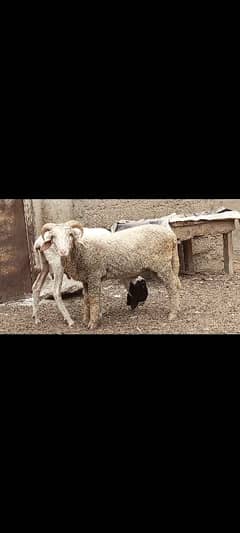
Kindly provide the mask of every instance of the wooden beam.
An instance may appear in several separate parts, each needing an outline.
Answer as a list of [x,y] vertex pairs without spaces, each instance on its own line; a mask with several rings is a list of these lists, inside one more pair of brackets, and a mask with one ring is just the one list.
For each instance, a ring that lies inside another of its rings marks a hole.
[[183,273],[185,270],[184,253],[183,247],[183,243],[180,242],[178,245],[178,251],[180,266],[180,273]]
[[228,232],[230,233],[223,234],[223,240],[224,260],[224,269],[226,273],[232,275],[233,273],[233,249],[232,232]]
[[194,272],[193,260],[192,249],[192,239],[190,239],[183,242],[184,257],[185,267],[186,272],[190,272],[188,273]]

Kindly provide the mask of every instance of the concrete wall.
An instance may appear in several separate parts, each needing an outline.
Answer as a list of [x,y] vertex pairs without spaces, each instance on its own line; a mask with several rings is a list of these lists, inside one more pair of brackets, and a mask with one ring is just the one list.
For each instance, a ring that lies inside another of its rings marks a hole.
[[66,221],[73,218],[73,200],[63,199],[53,199],[49,200],[45,199],[35,199],[31,202],[33,202],[35,229],[36,235],[38,235],[43,224],[47,222],[59,222]]

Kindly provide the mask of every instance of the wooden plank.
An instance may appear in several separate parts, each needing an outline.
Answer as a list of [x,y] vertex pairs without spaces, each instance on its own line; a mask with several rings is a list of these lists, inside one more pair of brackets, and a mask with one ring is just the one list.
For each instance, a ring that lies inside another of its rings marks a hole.
[[183,243],[184,256],[185,268],[186,272],[194,272],[193,260],[192,247],[192,239],[188,239],[190,240],[185,240]]
[[230,233],[223,234],[223,240],[224,260],[224,269],[226,273],[232,275],[233,273],[233,249],[232,232],[228,232]]
[[193,224],[188,226],[182,225],[184,226],[176,226],[172,223],[171,226],[176,235],[179,240],[183,241],[188,240],[196,236],[202,236],[227,233],[232,232],[235,228],[235,220],[221,220],[217,221],[210,221],[212,222]]
[[33,249],[35,240],[34,219],[34,214],[32,200],[30,199],[25,199],[23,201],[26,230],[29,257],[31,277],[32,283],[35,281],[37,274],[35,271],[34,264],[34,253]]

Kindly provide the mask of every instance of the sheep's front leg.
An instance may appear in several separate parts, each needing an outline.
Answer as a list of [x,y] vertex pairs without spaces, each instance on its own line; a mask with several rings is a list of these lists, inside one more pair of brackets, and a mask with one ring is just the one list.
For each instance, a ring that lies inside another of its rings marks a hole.
[[88,281],[88,294],[90,310],[90,320],[88,324],[88,329],[93,329],[97,328],[100,323],[101,319],[101,307],[100,303],[101,289],[101,280],[96,278],[90,278]]
[[61,266],[56,270],[55,275],[54,286],[53,293],[56,304],[59,310],[66,321],[70,328],[74,323],[74,322],[71,317],[63,302],[61,292],[62,282],[63,280],[64,270]]
[[[88,325],[90,321],[90,304],[88,290],[88,285],[87,283],[83,283],[83,287],[84,305],[84,317],[83,321],[85,326],[89,326]],[[102,313],[100,308],[100,321],[102,318]]]

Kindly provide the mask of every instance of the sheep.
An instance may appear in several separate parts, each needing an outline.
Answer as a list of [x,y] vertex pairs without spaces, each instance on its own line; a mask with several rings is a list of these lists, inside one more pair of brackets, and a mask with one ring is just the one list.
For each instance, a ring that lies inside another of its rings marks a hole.
[[[40,319],[38,317],[38,312],[41,290],[48,275],[53,279],[57,278],[58,282],[63,278],[61,260],[61,258],[56,248],[52,246],[43,251],[44,246],[44,234],[52,229],[57,224],[50,223],[44,225],[41,231],[41,235],[36,239],[33,247],[35,263],[35,269],[38,275],[32,287],[33,301],[33,312],[32,316],[35,320],[36,324],[40,323]],[[53,296],[60,311],[70,327],[74,324],[62,300],[59,296],[57,285],[54,282]],[[109,231],[103,228],[84,228],[84,234],[90,237],[94,234],[98,239],[103,235],[109,234]],[[68,221],[65,225],[73,227],[78,222],[74,221]],[[64,272],[68,279],[71,279],[68,273]]]
[[[61,272],[61,260],[56,249],[52,246],[44,252],[41,252],[41,248],[44,243],[43,235],[46,229],[50,228],[55,225],[51,223],[46,225],[42,229],[42,234],[36,240],[34,244],[35,269],[38,274],[37,278],[34,283],[32,288],[33,298],[33,316],[36,324],[40,323],[38,316],[38,312],[41,290],[48,275],[52,280],[58,272]],[[123,284],[127,290],[127,305],[131,306],[132,310],[136,308],[139,303],[146,300],[148,293],[145,281],[140,276],[135,280],[130,280],[130,283],[127,282]],[[84,237],[99,237],[109,235],[109,230],[102,228],[88,228],[84,227]],[[69,315],[67,309],[63,309],[63,302],[59,302],[55,290],[53,290],[53,295],[59,309],[71,328],[73,321]],[[76,221],[67,221],[64,225],[76,224]],[[71,278],[67,272],[64,273],[70,280]]]
[[166,221],[160,225],[153,225],[149,224],[131,228],[121,232],[104,234],[99,237],[87,235],[81,224],[75,221],[69,223],[57,225],[45,225],[42,230],[42,235],[44,242],[40,250],[44,252],[54,244],[60,257],[61,266],[55,274],[54,294],[59,309],[68,323],[72,326],[72,321],[63,304],[61,297],[61,285],[64,272],[74,279],[82,281],[84,289],[84,323],[91,331],[100,325],[101,308],[100,304],[101,284],[104,280],[117,279],[126,286],[129,281],[139,275],[145,276],[145,272],[151,272],[163,280],[168,291],[170,302],[169,320],[173,320],[176,316],[179,308],[179,295],[178,290],[181,286],[179,278],[179,261],[176,236]]
[[[143,304],[147,300],[148,294],[148,290],[146,282],[144,278],[138,276],[137,280],[132,280],[130,283],[127,296],[127,305],[131,306],[132,310],[136,308],[139,304]],[[121,231],[129,228],[149,224],[162,224],[166,220],[170,220],[177,213],[173,213],[170,215],[165,216],[158,219],[143,219],[135,221],[133,220],[121,220],[113,224],[110,229],[112,232]]]

